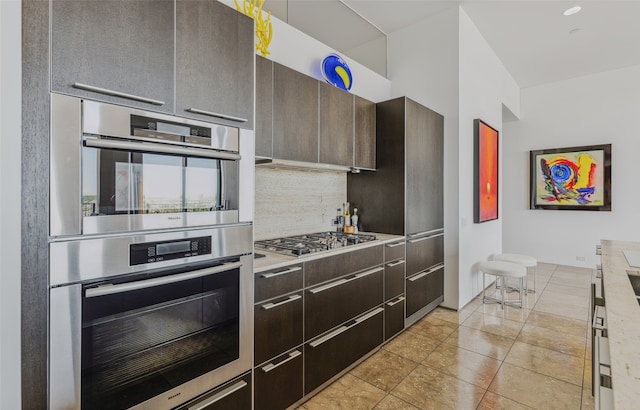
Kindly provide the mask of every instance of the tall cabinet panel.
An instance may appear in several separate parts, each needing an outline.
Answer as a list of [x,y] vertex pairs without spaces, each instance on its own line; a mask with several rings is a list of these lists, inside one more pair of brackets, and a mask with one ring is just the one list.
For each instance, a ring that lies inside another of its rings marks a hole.
[[405,97],[376,104],[377,137],[376,142],[376,173],[348,174],[348,196],[353,206],[358,208],[363,229],[374,232],[407,235],[405,280],[406,294],[406,323],[411,324],[442,302],[444,293],[443,285],[444,261],[443,180],[443,146],[444,118],[439,114]]
[[254,74],[254,24],[251,18],[217,1],[177,0],[176,7],[176,114],[206,121],[213,121],[243,128],[253,129]]
[[354,108],[355,112],[354,121],[354,136],[355,140],[354,145],[354,167],[365,169],[376,169],[376,104],[358,96],[354,96]]
[[51,91],[151,110],[172,113],[174,109],[174,0],[144,1],[102,1],[80,0],[54,0],[52,4],[51,73]]
[[319,83],[319,105],[320,109],[319,114],[320,117],[319,138],[320,151],[319,162],[322,163],[347,166],[353,166],[353,134],[354,130],[353,123],[354,104],[353,95],[329,84],[325,83]]
[[256,55],[256,78],[255,137],[255,155],[259,157],[272,158],[273,154],[273,62],[265,58]]
[[318,162],[318,93],[319,84],[317,80],[282,65],[274,62],[273,130],[273,158],[310,162]]

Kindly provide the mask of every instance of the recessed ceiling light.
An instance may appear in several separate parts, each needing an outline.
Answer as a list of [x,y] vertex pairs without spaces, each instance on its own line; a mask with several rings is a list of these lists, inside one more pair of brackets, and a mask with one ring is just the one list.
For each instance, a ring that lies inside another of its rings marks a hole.
[[569,16],[573,15],[577,13],[581,10],[581,6],[575,6],[565,10],[563,13],[564,16]]

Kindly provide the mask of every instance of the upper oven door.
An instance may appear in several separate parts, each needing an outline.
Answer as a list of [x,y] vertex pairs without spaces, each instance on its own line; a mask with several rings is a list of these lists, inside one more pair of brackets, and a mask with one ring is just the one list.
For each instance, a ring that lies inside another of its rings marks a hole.
[[121,107],[52,94],[51,137],[51,205],[50,234],[54,236],[118,233],[150,230],[193,227],[238,222],[239,172],[239,129]]

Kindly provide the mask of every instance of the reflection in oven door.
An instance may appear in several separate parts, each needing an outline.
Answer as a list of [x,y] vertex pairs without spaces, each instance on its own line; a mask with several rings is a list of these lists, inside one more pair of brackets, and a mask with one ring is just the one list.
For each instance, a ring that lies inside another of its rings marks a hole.
[[224,265],[215,267],[211,271],[226,270],[191,279],[179,280],[182,275],[193,276],[193,271],[174,275],[171,283],[162,284],[167,277],[83,288],[82,317],[82,408],[95,409],[126,409],[238,359],[239,353],[239,269]]

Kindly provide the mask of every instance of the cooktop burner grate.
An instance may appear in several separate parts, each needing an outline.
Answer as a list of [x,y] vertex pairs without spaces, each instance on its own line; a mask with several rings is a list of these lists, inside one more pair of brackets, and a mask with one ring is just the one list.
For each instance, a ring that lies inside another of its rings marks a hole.
[[330,231],[265,240],[255,242],[257,248],[279,253],[288,254],[296,256],[302,256],[310,254],[367,242],[376,240],[375,235],[365,234],[353,234],[334,232]]

